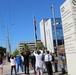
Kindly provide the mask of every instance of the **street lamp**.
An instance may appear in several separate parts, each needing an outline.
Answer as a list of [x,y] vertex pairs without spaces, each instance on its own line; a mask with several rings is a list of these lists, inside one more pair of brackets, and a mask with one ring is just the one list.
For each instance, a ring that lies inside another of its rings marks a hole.
[[6,55],[7,57],[7,52],[9,52],[9,57],[11,54],[11,49],[9,36],[8,27],[6,27],[6,44],[7,50],[6,51]]
[[54,23],[54,27],[55,35],[55,40],[56,44],[57,54],[58,56],[58,45],[57,36],[56,27],[57,23],[56,25],[55,14],[54,5],[51,6],[53,18]]
[[[58,58],[58,64],[59,62],[59,56],[58,45],[57,34],[56,29],[56,25],[58,25],[58,23],[56,23],[55,16],[54,5],[51,6],[53,18],[54,23],[54,27],[55,37],[56,48],[57,52],[56,50]],[[57,72],[58,71],[58,67],[56,66],[57,64],[55,66],[55,71]]]

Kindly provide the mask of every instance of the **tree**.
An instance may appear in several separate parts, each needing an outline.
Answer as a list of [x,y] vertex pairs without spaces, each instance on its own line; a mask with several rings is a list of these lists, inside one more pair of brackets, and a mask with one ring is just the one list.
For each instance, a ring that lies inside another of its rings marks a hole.
[[0,53],[3,57],[4,55],[5,53],[6,55],[6,48],[4,48],[0,46]]
[[45,50],[47,48],[45,47],[44,46],[42,42],[38,43],[37,44],[37,48],[41,50]]
[[13,53],[14,57],[15,56],[19,54],[19,51],[16,49]]
[[29,46],[27,44],[24,44],[23,48],[22,46],[22,50],[20,50],[20,53],[25,52],[27,50],[29,50]]
[[29,50],[29,48],[27,44],[24,44],[23,49],[25,50]]

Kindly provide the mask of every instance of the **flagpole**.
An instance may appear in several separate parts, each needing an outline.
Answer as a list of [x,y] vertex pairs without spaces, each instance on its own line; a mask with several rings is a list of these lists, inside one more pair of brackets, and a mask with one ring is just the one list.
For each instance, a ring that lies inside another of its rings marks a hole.
[[36,19],[34,13],[33,15],[33,20],[34,30],[34,34],[35,46],[36,47],[37,40],[36,29]]
[[[56,29],[56,25],[55,12],[54,5],[51,6],[52,12],[53,17],[54,25],[55,37],[56,49],[57,54],[58,58],[58,64],[59,62],[59,57],[58,44],[57,33]],[[57,70],[58,72],[58,67]]]

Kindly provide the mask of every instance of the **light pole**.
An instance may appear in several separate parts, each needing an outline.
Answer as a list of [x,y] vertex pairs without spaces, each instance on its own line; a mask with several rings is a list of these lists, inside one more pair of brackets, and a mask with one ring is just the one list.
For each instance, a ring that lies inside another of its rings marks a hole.
[[[59,56],[58,45],[57,34],[56,29],[56,25],[55,14],[54,5],[51,6],[53,18],[54,23],[54,27],[55,37],[56,48],[57,52],[56,50],[58,58],[58,62],[59,64]],[[55,72],[59,71],[58,70],[58,65],[57,63],[55,66]]]
[[9,36],[8,27],[6,27],[6,46],[7,44],[6,48],[7,46],[6,54],[6,56],[8,51],[9,53],[9,57],[11,54],[11,49]]
[[11,48],[9,35],[8,27],[4,26],[3,25],[5,32],[5,39],[0,39],[1,40],[5,40],[6,42],[6,51],[5,56],[6,54],[6,59],[7,61],[7,56],[10,56],[11,54]]
[[57,37],[56,26],[55,14],[54,5],[51,6],[53,18],[54,23],[54,27],[55,37],[56,46],[57,52],[57,56],[58,54],[58,44]]

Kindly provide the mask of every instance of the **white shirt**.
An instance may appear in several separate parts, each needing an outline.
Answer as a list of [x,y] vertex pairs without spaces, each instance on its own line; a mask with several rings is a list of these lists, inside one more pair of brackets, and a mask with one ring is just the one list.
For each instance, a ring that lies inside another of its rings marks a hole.
[[17,65],[16,64],[16,60],[14,59],[10,59],[10,62],[11,66]]
[[24,62],[24,57],[21,55],[22,62]]
[[45,62],[50,61],[52,60],[52,56],[49,54],[45,54],[44,60]]
[[36,64],[35,65],[37,70],[37,67],[42,68],[42,59],[41,61],[42,57],[42,51],[40,54],[36,54],[34,50],[34,54],[36,59]]

